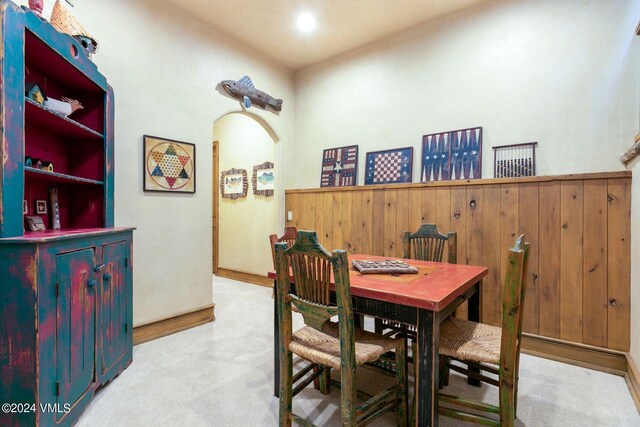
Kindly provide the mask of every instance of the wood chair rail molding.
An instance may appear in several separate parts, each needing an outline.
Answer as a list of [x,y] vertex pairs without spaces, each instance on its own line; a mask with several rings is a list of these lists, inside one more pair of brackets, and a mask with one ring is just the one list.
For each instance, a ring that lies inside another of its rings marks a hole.
[[603,179],[620,178],[631,177],[633,172],[626,170],[624,171],[602,172],[592,173],[557,175],[533,176],[529,177],[509,178],[494,178],[444,181],[401,184],[370,185],[362,186],[338,187],[311,188],[305,189],[289,189],[285,190],[285,194],[307,193],[340,192],[347,192],[390,189],[445,187],[470,186],[480,185],[517,183],[520,184],[532,182],[540,183],[543,182]]
[[505,273],[506,252],[518,234],[525,233],[531,245],[523,328],[529,334],[625,352],[630,350],[630,219],[631,171],[615,172],[430,183],[301,190],[286,190],[286,211],[292,211],[294,219],[285,225],[316,231],[323,246],[331,249],[340,248],[356,253],[402,257],[402,231],[415,229],[422,223],[435,223],[439,229],[457,233],[457,262],[488,266],[489,274],[482,283],[482,322],[498,326],[501,316],[501,278]]

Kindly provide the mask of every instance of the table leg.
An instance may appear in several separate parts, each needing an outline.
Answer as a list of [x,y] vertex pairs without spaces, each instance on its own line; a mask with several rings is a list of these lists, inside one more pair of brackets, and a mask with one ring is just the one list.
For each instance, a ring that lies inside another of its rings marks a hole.
[[274,279],[273,291],[274,299],[273,297],[274,305],[274,396],[279,398],[279,382],[280,374],[279,351],[279,327],[277,307],[277,303],[278,299],[276,282]]
[[417,369],[415,385],[417,412],[416,426],[438,426],[438,393],[437,389],[439,381],[439,316],[437,312],[418,308],[417,319]]
[[[482,288],[480,283],[477,292],[470,297],[468,301],[468,320],[476,322],[480,322],[480,293]],[[467,382],[471,385],[478,387],[482,384],[480,380],[468,377]],[[473,367],[469,365],[466,366],[471,372],[480,373],[480,371],[477,367]]]

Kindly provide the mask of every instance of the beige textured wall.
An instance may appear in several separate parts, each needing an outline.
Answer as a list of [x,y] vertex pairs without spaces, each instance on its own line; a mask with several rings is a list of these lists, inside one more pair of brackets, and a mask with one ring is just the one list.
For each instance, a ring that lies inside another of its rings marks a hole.
[[[242,169],[247,170],[248,188],[247,197],[234,200],[220,197],[219,202],[219,267],[263,276],[272,269],[271,252],[268,242],[268,235],[276,232],[276,204],[281,190],[276,187],[274,196],[266,197],[253,195],[252,178],[253,166],[269,161],[274,162],[276,143],[263,127],[252,118],[241,114],[230,114],[217,121],[214,126],[214,138],[219,141],[219,170]],[[276,173],[280,170],[279,165],[275,164]]]
[[483,177],[493,177],[492,146],[538,141],[538,171],[540,175],[622,170],[618,158],[638,131],[638,75],[640,71],[640,37],[634,35],[640,12],[638,1],[523,0],[488,2],[413,29],[296,73],[296,158],[304,173],[289,177],[288,188],[318,187],[322,152],[325,148],[356,144],[360,146],[358,183],[363,184],[365,155],[367,151],[406,146],[414,146],[413,179],[419,180],[421,135],[476,126],[484,127]]
[[[101,45],[94,60],[115,90],[115,225],[137,227],[134,237],[134,324],[138,325],[192,311],[210,305],[213,300],[211,284],[212,160],[213,123],[228,112],[240,110],[239,102],[218,93],[215,87],[222,79],[238,79],[248,73],[258,88],[284,100],[283,112],[277,115],[254,108],[249,110],[267,120],[279,138],[275,161],[286,155],[285,147],[293,142],[293,78],[291,72],[267,59],[261,54],[241,44],[164,2],[145,0],[76,0],[72,12]],[[195,195],[174,195],[142,192],[142,134],[151,134],[196,144],[196,170],[197,188]],[[48,0],[45,16],[55,1]]]

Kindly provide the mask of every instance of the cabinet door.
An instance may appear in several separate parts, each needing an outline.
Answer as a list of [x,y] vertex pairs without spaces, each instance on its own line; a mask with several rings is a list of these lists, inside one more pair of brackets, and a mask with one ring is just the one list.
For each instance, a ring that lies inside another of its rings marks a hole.
[[101,372],[106,372],[124,355],[128,347],[129,336],[131,332],[127,324],[128,314],[130,286],[129,280],[128,249],[128,242],[122,241],[103,246],[103,262],[105,266],[102,277],[101,300],[101,324],[100,328],[101,336],[102,365]]
[[95,365],[95,301],[96,283],[94,269],[94,249],[91,248],[56,256],[56,273],[58,290],[57,303],[56,354],[56,364],[58,396],[58,401],[60,405],[68,404],[73,405],[84,393],[94,381]]

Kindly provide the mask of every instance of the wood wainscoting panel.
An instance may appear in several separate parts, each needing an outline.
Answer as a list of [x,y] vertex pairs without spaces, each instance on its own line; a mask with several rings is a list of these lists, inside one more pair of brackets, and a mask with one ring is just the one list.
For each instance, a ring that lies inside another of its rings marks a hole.
[[488,266],[489,273],[482,283],[482,320],[497,326],[501,321],[505,253],[519,233],[524,233],[531,245],[524,324],[525,332],[624,352],[630,349],[630,200],[631,172],[617,172],[517,178],[446,181],[426,183],[295,190],[286,190],[286,208],[293,211],[293,219],[285,225],[316,231],[323,245],[329,249],[341,248],[350,252],[387,256],[402,256],[401,232],[418,230],[421,223],[435,223],[441,232],[457,231],[458,262]]
[[629,351],[630,341],[630,276],[630,197],[631,179],[610,179],[608,183],[608,251],[608,301],[608,333],[607,337],[608,343],[607,347],[623,351]]
[[561,228],[560,215],[560,182],[545,182],[539,184],[539,230],[538,241],[540,246],[539,251],[539,263],[540,267],[539,282],[539,334],[548,337],[559,338],[560,334],[560,263],[561,259],[560,232]]

